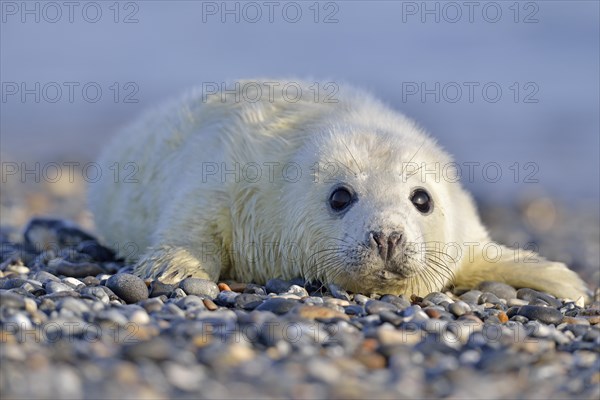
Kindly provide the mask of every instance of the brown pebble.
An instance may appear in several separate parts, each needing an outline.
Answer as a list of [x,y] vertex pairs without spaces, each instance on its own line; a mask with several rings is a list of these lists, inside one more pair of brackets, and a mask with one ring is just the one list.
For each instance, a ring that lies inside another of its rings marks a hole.
[[202,300],[204,305],[208,310],[213,311],[218,309],[218,307],[212,300],[208,299],[204,299]]
[[332,309],[326,307],[316,306],[309,306],[303,305],[295,308],[295,312],[301,317],[306,319],[313,320],[327,319],[338,318],[347,320],[349,319],[348,315]]
[[205,334],[200,334],[202,335],[197,335],[193,337],[192,342],[194,346],[199,347],[203,347],[211,343],[212,339],[211,335]]
[[505,323],[509,321],[509,319],[507,315],[504,311],[502,311],[497,314],[496,315],[500,322],[504,324]]
[[563,323],[575,325],[585,325],[589,327],[590,323],[587,319],[583,318],[564,316],[562,322]]
[[423,299],[423,298],[418,296],[414,294],[411,294],[410,298],[410,302],[413,304],[418,304],[422,303]]
[[376,350],[379,345],[379,343],[376,339],[372,338],[366,338],[368,339],[364,339],[361,345],[362,350],[368,352],[372,352]]
[[220,291],[233,291],[227,283],[221,282],[222,283],[218,283],[218,287]]
[[600,323],[600,316],[588,316],[590,317],[585,317],[591,325],[595,325]]
[[378,353],[360,353],[354,358],[361,363],[369,369],[379,369],[386,368],[386,360],[384,356]]
[[428,309],[424,309],[425,313],[431,318],[438,319],[440,318],[441,314],[438,310],[431,308],[426,308]]
[[234,282],[229,285],[230,290],[239,293],[243,293],[244,291],[247,287],[248,286],[247,283],[244,283]]

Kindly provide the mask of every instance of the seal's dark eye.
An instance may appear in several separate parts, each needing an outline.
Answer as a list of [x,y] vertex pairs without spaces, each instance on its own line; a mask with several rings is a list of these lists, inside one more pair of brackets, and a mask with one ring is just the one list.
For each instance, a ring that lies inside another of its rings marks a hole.
[[430,195],[426,190],[420,188],[415,190],[412,194],[410,198],[411,201],[418,211],[424,214],[427,214],[431,212],[433,208],[433,202]]
[[352,202],[352,195],[348,189],[344,187],[341,187],[334,190],[331,195],[329,201],[331,208],[335,211],[341,211],[347,208]]

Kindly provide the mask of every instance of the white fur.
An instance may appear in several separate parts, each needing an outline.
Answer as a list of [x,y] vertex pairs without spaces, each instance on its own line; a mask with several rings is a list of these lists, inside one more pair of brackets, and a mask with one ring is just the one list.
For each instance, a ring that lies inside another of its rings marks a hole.
[[[480,221],[472,200],[460,185],[438,176],[425,175],[408,167],[415,165],[447,165],[452,159],[415,124],[360,90],[342,85],[334,103],[327,103],[323,96],[315,101],[309,82],[300,82],[304,94],[298,102],[287,102],[276,89],[273,102],[265,92],[257,102],[237,101],[231,96],[209,96],[206,102],[199,91],[193,91],[181,100],[147,114],[115,138],[98,161],[105,171],[116,162],[122,172],[116,183],[113,173],[105,173],[102,180],[90,187],[90,202],[100,234],[126,257],[137,262],[137,273],[172,283],[189,276],[218,280],[220,276],[261,283],[273,277],[291,278],[296,276],[338,283],[353,291],[422,294],[448,286],[473,287],[483,280],[500,280],[519,287],[530,287],[573,299],[585,294],[585,284],[561,263],[549,262],[536,255],[534,264],[515,259],[513,251],[502,246],[502,257],[493,263],[482,256],[483,246],[492,242]],[[362,246],[371,230],[386,232],[401,231],[410,244],[425,250],[404,265],[412,273],[407,279],[392,275],[382,276],[383,261]],[[359,199],[343,216],[335,215],[327,205],[333,185],[342,182],[353,187]],[[421,215],[410,202],[410,193],[417,187],[425,187],[435,200],[432,214]],[[453,257],[431,251],[433,243],[454,243],[461,251]],[[244,179],[240,168],[261,166],[261,179]],[[136,183],[124,181],[124,169],[134,166]],[[221,176],[223,162],[229,170],[239,164],[238,180],[233,174]],[[215,164],[220,168],[216,175],[202,174]],[[282,170],[289,165],[300,167],[301,175],[295,183],[295,168]],[[252,87],[241,81],[248,98],[253,98]],[[132,243],[140,250],[135,254],[126,254]],[[442,266],[429,264],[433,256]]]

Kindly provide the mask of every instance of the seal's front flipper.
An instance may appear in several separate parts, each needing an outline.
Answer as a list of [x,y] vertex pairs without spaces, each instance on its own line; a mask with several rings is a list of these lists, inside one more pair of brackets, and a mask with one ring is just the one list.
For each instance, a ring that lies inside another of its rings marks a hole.
[[169,246],[158,246],[149,249],[135,266],[134,271],[138,276],[147,279],[156,279],[167,284],[174,284],[189,277],[207,279],[215,281],[218,279],[218,272],[216,276],[211,276],[202,265],[201,261],[194,255],[183,247]]
[[[526,287],[550,293],[560,298],[568,298],[576,301],[582,295],[587,303],[589,299],[586,286],[575,272],[569,269],[562,263],[549,261],[534,252],[521,249],[512,249],[492,242],[492,246],[485,246],[483,251],[475,251],[465,257],[456,274],[454,284],[456,288],[473,288],[483,281],[497,281],[506,283],[517,288]],[[492,251],[491,247],[498,251]]]

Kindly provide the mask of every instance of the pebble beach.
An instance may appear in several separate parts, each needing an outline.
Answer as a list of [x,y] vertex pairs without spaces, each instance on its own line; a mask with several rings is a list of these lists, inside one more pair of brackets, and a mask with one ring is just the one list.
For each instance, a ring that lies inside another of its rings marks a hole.
[[[264,285],[227,281],[215,283],[190,277],[175,286],[141,279],[94,236],[93,232],[65,219],[36,218],[16,227],[3,227],[0,272],[0,396],[4,399],[39,398],[148,398],[182,398],[231,399],[235,398],[352,399],[444,398],[596,399],[600,397],[600,304],[598,252],[598,219],[566,213],[558,206],[553,207],[555,225],[547,230],[548,206],[538,198],[514,207],[484,206],[480,210],[494,237],[506,243],[534,240],[546,256],[566,261],[589,283],[591,301],[585,305],[581,299],[561,299],[527,288],[516,289],[498,282],[486,282],[467,292],[436,292],[423,297],[349,293],[334,285],[326,286],[298,278],[288,281],[273,279]],[[3,202],[5,216],[13,203]]]

